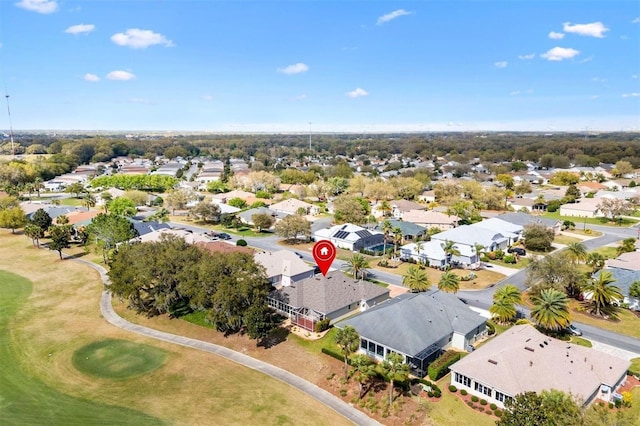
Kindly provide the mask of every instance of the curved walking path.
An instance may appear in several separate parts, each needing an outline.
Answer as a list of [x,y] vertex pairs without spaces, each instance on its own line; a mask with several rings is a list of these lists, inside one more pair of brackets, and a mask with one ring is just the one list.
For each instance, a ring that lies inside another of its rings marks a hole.
[[[149,328],[132,323],[122,318],[114,311],[111,301],[111,294],[107,291],[103,291],[100,303],[100,310],[105,319],[114,326],[141,335],[167,342],[211,353],[265,374],[283,382],[307,394],[343,416],[358,425],[381,425],[376,421],[372,419],[362,412],[314,384],[283,369],[225,347],[210,343]],[[87,265],[98,271],[104,283],[108,285],[109,281],[106,269],[96,264],[80,259],[73,260]]]

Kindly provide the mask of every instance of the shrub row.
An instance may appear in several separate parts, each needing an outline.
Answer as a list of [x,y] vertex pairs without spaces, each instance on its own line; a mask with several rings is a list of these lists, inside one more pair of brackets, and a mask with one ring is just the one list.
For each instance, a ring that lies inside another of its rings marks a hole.
[[342,362],[344,362],[344,356],[338,353],[326,348],[322,348],[321,351],[321,352],[334,358]]
[[428,370],[428,374],[430,379],[435,381],[447,374],[449,370],[449,366],[458,361],[461,357],[461,353],[454,351],[447,351],[439,357],[433,362],[429,365]]

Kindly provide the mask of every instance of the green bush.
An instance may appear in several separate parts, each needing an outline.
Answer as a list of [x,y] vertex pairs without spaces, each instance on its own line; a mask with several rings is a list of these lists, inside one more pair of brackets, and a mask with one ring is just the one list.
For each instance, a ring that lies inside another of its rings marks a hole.
[[238,239],[240,240],[237,240],[236,244],[237,246],[246,247],[247,245],[247,241],[243,239]]
[[471,399],[474,402],[478,402],[479,400],[478,396],[474,395],[473,396],[472,394]]
[[342,362],[344,362],[344,356],[340,354],[329,349],[323,347],[321,350],[321,352],[334,358]]
[[440,398],[442,394],[441,395],[441,390],[439,388],[435,388],[433,392],[433,396],[436,398]]
[[496,250],[495,253],[496,259],[498,259],[500,260],[504,258],[505,254],[503,250],[499,249],[500,250]]
[[428,375],[431,380],[436,381],[448,373],[450,366],[461,358],[461,353],[456,351],[448,350],[428,366]]
[[518,319],[515,324],[517,325],[530,324],[530,322],[529,320],[525,318],[520,318],[522,319]]
[[508,264],[515,264],[516,262],[516,257],[513,255],[506,255],[505,257],[504,255],[503,261]]
[[488,402],[484,399],[480,399],[480,404],[484,406],[487,405]]
[[494,415],[498,417],[498,418],[502,417],[503,413],[503,411],[499,409],[495,410],[494,411]]
[[316,321],[314,328],[316,332],[322,332],[328,329],[330,325],[330,319],[326,318],[322,320],[317,322]]
[[472,401],[467,401],[467,405],[472,408],[474,408],[474,405]]
[[480,258],[480,261],[484,262],[488,262],[490,259],[486,254],[482,254]]
[[460,393],[462,394],[460,395],[466,396],[468,393],[466,389],[461,389]]
[[497,409],[497,405],[495,403],[491,403],[490,406],[491,410],[495,411]]
[[488,332],[488,335],[494,335],[495,333],[495,325],[488,321],[487,320],[486,324]]
[[448,388],[450,392],[455,393],[457,390],[456,386],[452,385],[448,385],[450,386]]

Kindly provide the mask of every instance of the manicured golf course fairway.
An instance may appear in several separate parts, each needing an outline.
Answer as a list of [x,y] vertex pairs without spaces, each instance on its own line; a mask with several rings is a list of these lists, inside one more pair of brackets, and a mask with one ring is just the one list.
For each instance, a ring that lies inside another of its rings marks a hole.
[[46,424],[161,424],[161,420],[130,409],[105,405],[68,396],[49,387],[25,373],[19,364],[10,340],[9,323],[12,317],[26,301],[32,290],[31,282],[19,276],[0,270],[0,424],[5,425]]

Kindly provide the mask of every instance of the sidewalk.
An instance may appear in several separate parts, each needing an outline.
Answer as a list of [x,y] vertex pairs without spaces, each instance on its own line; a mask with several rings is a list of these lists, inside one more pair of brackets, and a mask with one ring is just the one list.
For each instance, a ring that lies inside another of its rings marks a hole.
[[622,349],[617,348],[603,343],[598,342],[594,340],[587,339],[592,343],[592,348],[599,351],[618,357],[623,359],[630,360],[634,358],[640,358],[640,354],[629,351]]

